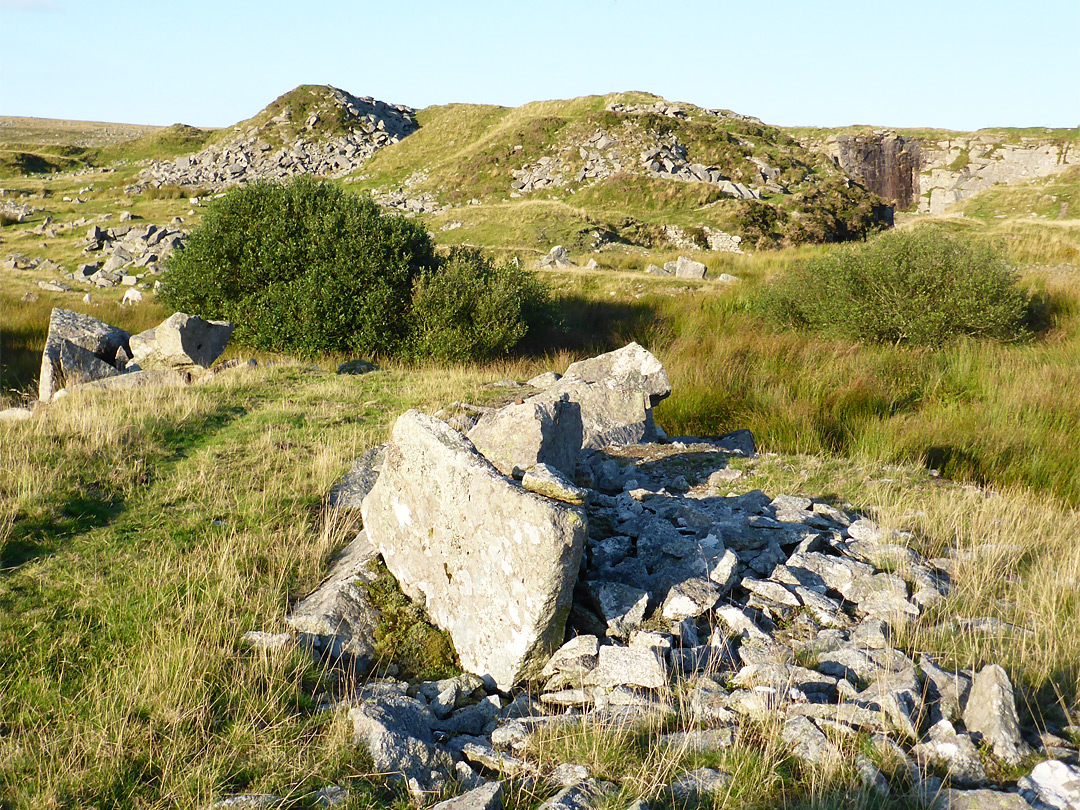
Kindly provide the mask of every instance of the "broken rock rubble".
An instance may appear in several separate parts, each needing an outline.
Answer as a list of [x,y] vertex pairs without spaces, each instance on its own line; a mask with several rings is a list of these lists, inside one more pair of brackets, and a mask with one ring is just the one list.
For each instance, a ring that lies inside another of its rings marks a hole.
[[[411,411],[399,420],[370,494],[362,500],[365,525],[407,594],[425,603],[435,622],[449,629],[465,666],[484,679],[465,697],[439,682],[411,684],[380,680],[391,693],[410,696],[454,765],[441,760],[444,775],[481,772],[487,778],[562,778],[544,774],[526,757],[528,740],[539,728],[611,721],[633,723],[673,716],[682,724],[669,743],[714,749],[730,745],[744,723],[766,714],[782,722],[780,738],[796,757],[820,767],[843,755],[842,740],[862,732],[902,761],[906,777],[894,781],[864,756],[857,768],[874,793],[935,792],[944,773],[951,802],[969,802],[990,788],[1021,802],[1069,789],[1073,772],[1042,765],[1017,787],[992,781],[978,748],[1007,766],[1042,750],[1018,724],[1012,687],[1004,671],[993,665],[977,672],[949,670],[924,655],[916,661],[892,645],[893,637],[950,594],[949,573],[918,553],[909,536],[832,504],[802,496],[727,493],[729,463],[755,453],[751,436],[661,441],[632,437],[622,444],[579,442],[573,473],[540,460],[557,425],[535,408],[534,440],[507,464],[495,429],[486,438],[493,464],[467,438],[440,421]],[[661,365],[638,345],[569,368],[562,379],[544,378],[541,402],[596,406],[577,386],[602,386],[636,396],[644,413],[671,391]],[[674,776],[673,792],[689,796],[724,788],[732,775],[701,771]],[[434,783],[426,736],[421,729],[416,791]],[[1054,758],[1078,756],[1075,745],[1055,736]],[[508,406],[506,423],[520,429],[521,404]],[[535,606],[542,604],[551,612],[540,630]],[[603,409],[592,423],[621,418]],[[530,490],[522,486],[531,475],[544,482]],[[491,411],[485,424],[498,425],[500,411]],[[544,588],[523,587],[535,578]]]

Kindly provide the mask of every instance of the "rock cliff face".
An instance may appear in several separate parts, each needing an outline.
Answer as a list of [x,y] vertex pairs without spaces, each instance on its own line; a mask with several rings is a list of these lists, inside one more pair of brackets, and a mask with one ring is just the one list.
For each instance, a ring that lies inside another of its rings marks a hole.
[[915,203],[919,195],[919,175],[922,165],[920,142],[906,139],[894,133],[875,134],[867,136],[853,136],[841,135],[830,138],[826,145],[826,151],[846,173],[869,190],[900,209],[907,209]]
[[998,184],[1009,185],[1062,172],[1080,162],[1080,154],[1070,142],[1050,137],[1022,137],[1015,141],[1003,132],[956,133],[936,140],[907,137],[892,131],[877,131],[872,133],[852,135],[834,135],[824,140],[805,144],[829,155],[845,173],[872,192],[891,202],[900,210],[915,209],[920,213],[937,214],[985,189]]

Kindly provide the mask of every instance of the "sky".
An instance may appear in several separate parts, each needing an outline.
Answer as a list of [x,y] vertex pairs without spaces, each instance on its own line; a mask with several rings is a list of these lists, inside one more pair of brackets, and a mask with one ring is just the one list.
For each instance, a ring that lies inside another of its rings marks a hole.
[[640,2],[636,0],[503,0],[340,2],[286,2],[282,0],[0,0],[0,114],[158,125],[226,126],[251,116],[280,95],[300,84],[331,84],[354,94],[417,107],[458,102],[515,106],[532,101],[638,89],[705,107],[731,109],[783,127],[865,125],[971,130],[991,126],[1080,127],[1080,0],[951,0],[896,2],[877,0],[776,0]]

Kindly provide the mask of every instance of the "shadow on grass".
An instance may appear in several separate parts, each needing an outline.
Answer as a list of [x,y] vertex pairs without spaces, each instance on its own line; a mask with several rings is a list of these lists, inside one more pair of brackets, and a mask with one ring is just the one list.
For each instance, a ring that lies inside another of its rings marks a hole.
[[[88,480],[81,478],[79,469],[73,471],[75,480],[69,479],[62,492],[55,490],[44,497],[48,501],[52,495],[53,504],[37,504],[33,516],[23,513],[16,516],[7,539],[0,547],[0,575],[10,572],[28,562],[56,553],[72,538],[109,525],[119,519],[127,507],[127,498],[123,490],[123,484],[111,479],[112,469],[97,469]],[[159,450],[154,461],[131,482],[136,486],[149,486],[168,467],[186,458],[248,412],[244,406],[220,404],[217,409],[199,418],[197,422],[185,421],[179,423],[155,416],[147,427]]]
[[598,301],[578,296],[559,297],[553,303],[551,320],[532,330],[519,347],[521,353],[527,355],[542,355],[563,350],[584,354],[599,354],[619,348],[634,340],[648,347],[669,336],[670,327],[653,302],[645,301],[622,303]]

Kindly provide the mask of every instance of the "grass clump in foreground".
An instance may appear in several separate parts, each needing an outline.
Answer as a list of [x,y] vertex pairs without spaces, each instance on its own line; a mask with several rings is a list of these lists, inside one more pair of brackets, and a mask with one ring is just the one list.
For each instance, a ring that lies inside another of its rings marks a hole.
[[459,360],[483,360],[505,354],[525,336],[545,294],[541,281],[514,267],[498,267],[476,250],[459,249],[441,257],[424,227],[408,219],[383,213],[372,200],[345,193],[334,185],[303,176],[287,183],[258,182],[232,190],[209,206],[201,226],[194,231],[185,249],[170,256],[160,300],[174,309],[235,323],[234,342],[263,350],[289,352],[309,357],[327,353],[432,357]]
[[769,288],[763,304],[774,319],[789,325],[856,340],[901,345],[940,346],[956,337],[964,336],[1009,342],[1024,338],[1027,302],[1001,252],[988,242],[945,233],[937,229],[888,232],[864,244],[841,247],[803,264]]

